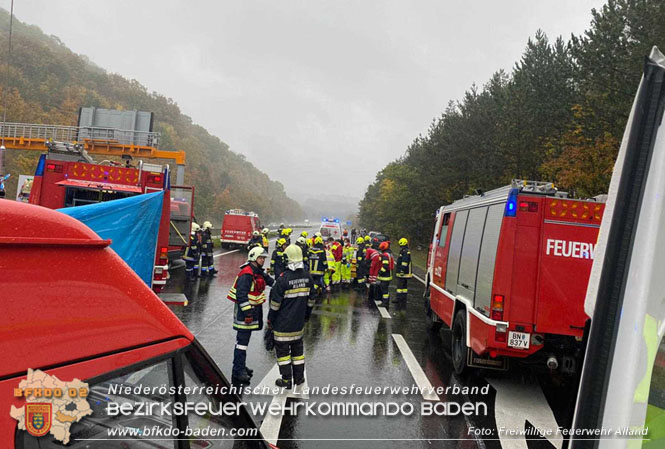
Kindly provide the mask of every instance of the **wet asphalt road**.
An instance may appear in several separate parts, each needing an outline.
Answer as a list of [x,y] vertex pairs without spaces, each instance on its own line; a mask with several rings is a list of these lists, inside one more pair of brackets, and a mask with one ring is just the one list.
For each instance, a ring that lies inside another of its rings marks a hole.
[[[549,428],[567,424],[575,389],[565,385],[557,385],[548,379],[525,373],[524,369],[514,367],[506,373],[486,371],[461,378],[454,373],[450,360],[450,332],[446,330],[436,333],[427,330],[422,297],[424,284],[413,278],[409,283],[409,296],[406,306],[401,308],[392,301],[388,318],[359,291],[349,289],[330,294],[317,304],[305,331],[306,376],[309,387],[332,385],[372,387],[411,387],[418,384],[416,370],[396,342],[400,334],[432,387],[465,386],[490,387],[488,394],[439,394],[439,402],[486,404],[487,415],[421,416],[421,403],[428,402],[419,394],[351,395],[310,395],[309,402],[391,402],[412,404],[414,412],[409,416],[306,416],[303,412],[269,424],[264,423],[265,416],[254,416],[258,425],[265,424],[262,433],[271,427],[280,448],[348,447],[413,448],[502,448],[506,449],[563,447],[560,440],[548,441],[538,436],[518,437],[499,435],[498,427],[528,429],[532,426]],[[229,380],[236,334],[232,328],[233,304],[226,296],[246,255],[245,250],[231,251],[222,250],[214,260],[219,273],[216,278],[185,282],[183,267],[172,270],[167,292],[182,292],[188,297],[189,305],[170,307],[202,343]],[[262,332],[255,332],[249,345],[247,363],[254,371],[252,386],[265,382],[272,386],[277,376],[268,374],[276,365],[275,355],[264,350]],[[245,401],[270,403],[272,396],[246,396]],[[484,429],[482,436],[471,429]],[[394,300],[394,284],[390,296]],[[268,309],[264,306],[264,319]]]

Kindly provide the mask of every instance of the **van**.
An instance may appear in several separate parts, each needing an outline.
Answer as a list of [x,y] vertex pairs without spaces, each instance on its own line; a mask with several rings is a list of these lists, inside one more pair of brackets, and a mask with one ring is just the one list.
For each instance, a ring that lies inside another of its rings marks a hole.
[[221,236],[221,246],[226,249],[232,246],[247,246],[251,238],[254,231],[261,231],[261,227],[259,218],[257,214],[253,212],[248,212],[238,209],[226,210],[222,223]]
[[332,237],[334,240],[338,240],[342,238],[342,228],[339,219],[328,219],[324,218],[320,226],[319,230],[325,243],[327,239]]
[[506,369],[508,359],[523,359],[529,357],[543,368],[571,375],[579,371],[583,354],[580,343],[588,317],[583,306],[604,204],[593,200],[570,199],[550,183],[514,180],[511,185],[473,196],[463,198],[439,209],[428,257],[427,281],[429,296],[426,308],[432,329],[438,329],[444,323],[452,329],[452,361],[456,372],[460,373],[471,367]]
[[[43,207],[0,199],[0,280],[3,308],[0,318],[0,352],[3,358],[0,369],[0,448],[60,448],[64,444],[73,448],[142,447],[232,447],[268,448],[244,406],[234,415],[189,414],[173,418],[163,415],[156,408],[146,414],[113,415],[108,412],[113,405],[191,402],[209,404],[214,408],[226,404],[239,404],[240,400],[229,388],[226,378],[196,338],[109,246],[110,241],[101,239],[85,225],[66,215]],[[206,429],[235,431],[227,440],[215,440],[202,436],[180,441],[147,441],[146,429]],[[57,437],[51,433],[38,437],[18,428],[20,421],[33,433],[57,428]],[[52,410],[58,390],[68,400],[57,410]],[[102,439],[125,438],[132,435],[132,443],[106,441]],[[178,387],[211,387],[194,389],[189,393]]]

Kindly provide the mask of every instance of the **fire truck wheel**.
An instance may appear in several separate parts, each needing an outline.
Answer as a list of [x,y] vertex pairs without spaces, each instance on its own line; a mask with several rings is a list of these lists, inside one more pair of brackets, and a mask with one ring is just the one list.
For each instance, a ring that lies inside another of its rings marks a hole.
[[466,311],[462,309],[458,311],[455,317],[452,328],[451,350],[452,354],[452,361],[454,369],[457,374],[463,374],[467,369],[467,354],[468,350],[466,340]]
[[221,246],[224,249],[229,249],[230,245],[227,243],[222,243]]

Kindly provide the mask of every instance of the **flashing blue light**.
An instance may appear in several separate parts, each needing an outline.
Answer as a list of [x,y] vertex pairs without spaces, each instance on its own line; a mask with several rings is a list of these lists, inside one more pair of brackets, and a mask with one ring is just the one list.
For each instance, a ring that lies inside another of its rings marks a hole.
[[515,217],[517,208],[517,201],[518,189],[511,189],[508,198],[505,209],[504,216],[509,217]]
[[323,217],[322,220],[322,222],[328,222],[328,219],[325,217]]
[[35,176],[43,176],[44,172],[46,155],[43,153],[40,157],[35,173]]
[[340,221],[337,217],[335,220],[335,223],[340,223]]

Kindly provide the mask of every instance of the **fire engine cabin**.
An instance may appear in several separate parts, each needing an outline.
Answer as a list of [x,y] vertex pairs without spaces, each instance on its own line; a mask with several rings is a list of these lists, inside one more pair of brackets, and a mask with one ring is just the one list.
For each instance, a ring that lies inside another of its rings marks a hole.
[[251,238],[254,231],[261,231],[260,223],[258,215],[253,212],[248,212],[238,209],[226,210],[223,220],[221,232],[221,244],[223,248],[229,248],[231,245],[236,246],[247,246]]
[[170,193],[170,215],[169,244],[168,248],[169,254],[169,259],[177,259],[181,257],[189,243],[189,237],[193,220],[194,200],[194,187],[190,186],[171,186]]
[[139,162],[139,168],[83,162],[76,160],[69,160],[72,156],[43,154],[40,158],[35,174],[30,195],[30,203],[54,209],[79,206],[124,198],[130,196],[164,190],[165,191],[155,256],[155,266],[153,272],[152,289],[159,294],[168,277],[168,256],[170,205],[170,191],[168,166],[164,166]]
[[[165,429],[177,426],[183,434],[187,428],[241,428],[256,429],[255,424],[244,407],[239,407],[239,413],[218,418],[191,413],[179,419],[167,417],[155,410],[144,416],[112,416],[107,411],[107,402],[209,402],[217,408],[229,402],[237,404],[241,400],[235,395],[222,392],[189,394],[178,391],[178,387],[230,386],[222,372],[187,328],[109,246],[110,241],[101,239],[84,224],[68,216],[42,207],[0,199],[2,210],[0,222],[0,283],[3,288],[3,312],[0,317],[0,353],[3,359],[0,370],[0,447],[9,449],[79,447],[157,447],[151,437],[133,434],[131,444],[103,440],[128,438],[110,433],[144,426]],[[9,414],[13,406],[20,409],[30,402],[42,402],[39,397],[16,396],[15,391],[29,370],[39,370],[64,382],[79,379],[88,384],[87,401],[93,413],[71,424],[69,445],[55,440],[52,434],[37,438],[18,428],[18,421]],[[228,441],[213,441],[204,436],[191,439],[191,447],[235,446],[231,436]],[[268,448],[258,432],[235,444],[243,447]],[[135,388],[157,388],[169,386],[166,392],[137,393]],[[110,395],[108,388],[115,384],[120,391]]]
[[588,317],[584,311],[583,305],[604,205],[596,201],[569,199],[565,193],[557,191],[551,183],[514,181],[511,185],[479,195],[466,197],[439,209],[429,256],[427,278],[429,289],[428,313],[433,329],[438,329],[443,322],[452,329],[452,355],[454,368],[459,374],[468,367],[505,369],[509,358],[530,358],[535,362],[545,361],[544,366],[566,373],[576,372],[582,356],[581,340]]

